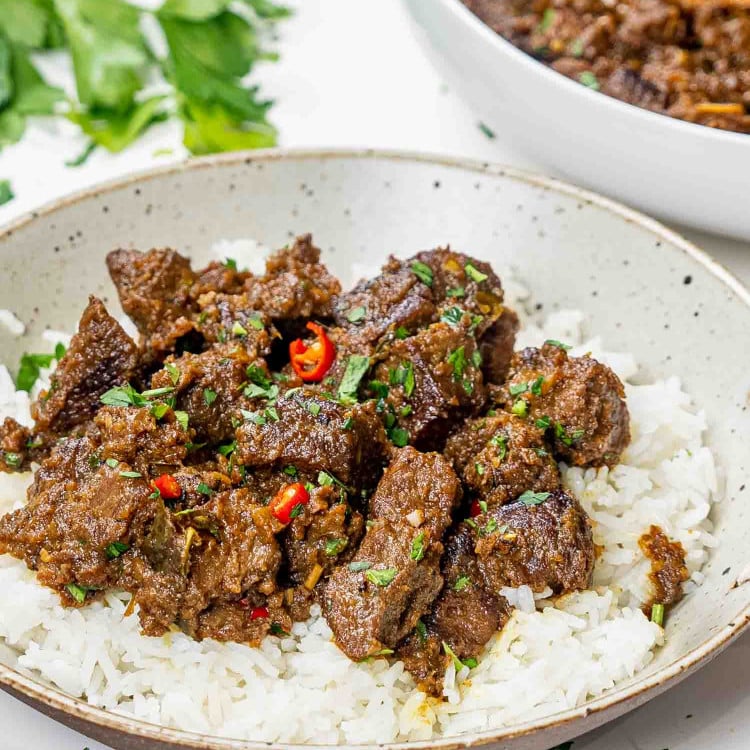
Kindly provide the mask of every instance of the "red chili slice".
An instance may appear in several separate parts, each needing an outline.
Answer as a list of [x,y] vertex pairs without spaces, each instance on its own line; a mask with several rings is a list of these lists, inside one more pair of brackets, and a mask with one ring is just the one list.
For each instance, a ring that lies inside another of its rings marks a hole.
[[182,489],[175,477],[169,474],[163,474],[152,481],[152,484],[158,491],[163,498],[168,500],[177,499],[182,495]]
[[482,510],[478,500],[474,500],[471,504],[470,509],[470,513],[471,517],[475,517],[481,514]]
[[253,609],[250,614],[250,620],[264,619],[269,617],[269,611],[267,607],[264,606],[260,606]]
[[306,327],[316,335],[315,341],[309,346],[301,339],[297,339],[291,342],[289,349],[292,367],[298,376],[305,382],[316,382],[321,381],[330,368],[335,358],[335,347],[326,334],[322,326],[312,322],[308,322]]
[[309,494],[302,483],[294,483],[285,486],[279,491],[269,504],[269,509],[274,517],[284,524],[288,524],[292,520],[294,509],[299,506],[308,504],[310,499]]

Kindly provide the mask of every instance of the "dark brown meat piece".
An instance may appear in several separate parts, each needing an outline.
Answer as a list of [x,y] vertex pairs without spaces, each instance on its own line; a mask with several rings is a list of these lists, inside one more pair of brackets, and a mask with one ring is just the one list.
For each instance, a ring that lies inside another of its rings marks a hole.
[[[243,393],[243,386],[248,383],[247,368],[253,363],[242,344],[228,343],[215,346],[199,354],[186,353],[177,358],[171,356],[165,361],[168,366],[152,375],[151,389],[174,388],[169,396],[175,398],[175,409],[187,412],[189,416],[189,424],[195,431],[197,441],[213,444],[232,441],[234,433],[236,420],[248,402]],[[264,378],[271,379],[265,369],[265,363],[261,362],[255,366]]]
[[102,407],[93,421],[101,444],[97,449],[97,456],[101,461],[114,460],[133,467],[145,476],[151,473],[152,466],[170,466],[179,465],[186,458],[189,444],[194,442],[195,434],[191,429],[186,430],[177,422],[174,412],[169,411],[158,421],[148,408],[122,407]]
[[435,319],[437,311],[430,288],[417,277],[407,264],[392,257],[383,267],[380,275],[372,279],[360,281],[354,288],[337,299],[334,311],[334,319],[338,325],[350,331],[351,335],[363,343],[374,344],[388,332],[402,328],[411,334]]
[[346,564],[354,555],[364,531],[364,517],[341,499],[336,489],[330,485],[312,489],[310,501],[287,528],[283,536],[283,545],[288,576],[292,585],[305,587],[313,592],[321,581],[330,574],[336,565]]
[[32,406],[32,414],[36,423],[36,432],[51,438],[62,436],[89,421],[101,405],[100,396],[111,388],[127,383],[134,374],[137,366],[137,348],[121,327],[107,312],[102,302],[92,296],[80,322],[78,330],[52,376],[49,390],[40,394],[40,398]]
[[537,492],[553,491],[560,486],[559,470],[545,439],[545,431],[527,420],[505,412],[492,412],[489,416],[468,420],[448,439],[445,449],[445,457],[452,461],[454,468],[465,485],[491,505],[511,502],[528,489]]
[[590,522],[584,510],[574,498],[562,490],[551,493],[542,493],[534,497],[494,508],[473,518],[478,570],[484,585],[496,592],[503,587],[516,587],[528,584],[536,593],[549,586],[555,594],[588,588],[590,584],[595,555]]
[[252,304],[247,294],[225,294],[209,291],[197,297],[198,312],[195,318],[195,329],[206,344],[242,344],[251,360],[268,355],[273,341],[279,334],[266,313],[253,309]]
[[651,566],[650,578],[653,589],[653,596],[644,606],[644,612],[650,616],[652,605],[656,603],[669,606],[681,600],[683,593],[683,583],[689,579],[689,572],[685,563],[685,550],[681,543],[675,541],[671,541],[660,527],[651,524],[649,531],[639,538],[639,545],[645,556],[650,560]]
[[191,291],[191,295],[195,300],[204,293],[213,292],[224,294],[241,294],[252,275],[247,271],[238,271],[235,266],[228,262],[213,261],[203,269],[196,272],[196,279]]
[[514,355],[503,398],[507,407],[539,424],[549,422],[555,455],[568,463],[579,466],[615,465],[630,441],[629,416],[622,383],[611,369],[589,357],[569,357],[562,347],[548,343],[540,349],[528,348]]
[[32,461],[38,460],[39,449],[33,447],[35,442],[30,429],[22,425],[10,417],[6,417],[0,427],[0,471],[11,473],[30,470]]
[[445,459],[438,453],[421,453],[410,446],[394,452],[392,461],[384,473],[369,503],[369,518],[374,519],[384,519],[394,524],[406,521],[414,527],[429,531],[431,539],[441,539],[451,522],[451,517],[461,498],[460,483]]
[[388,387],[386,403],[395,420],[394,425],[408,433],[409,443],[422,450],[439,449],[456,421],[481,411],[486,401],[486,395],[476,341],[462,324],[455,326],[440,322],[435,324],[406,339],[397,341],[390,347],[386,356],[373,370],[374,379]]
[[[0,518],[0,553],[7,553],[24,560],[31,569],[38,571],[38,578],[41,583],[58,591],[64,603],[70,605],[79,603],[73,594],[79,591],[81,595],[114,585],[120,567],[111,554],[112,544],[130,545],[132,526],[137,525],[136,516],[149,506],[152,491],[146,479],[122,475],[130,468],[127,464],[112,466],[100,462],[96,454],[96,444],[88,437],[61,441],[41,466],[28,493],[28,505]],[[78,589],[67,588],[73,583]]]
[[310,388],[288,392],[276,402],[273,413],[264,408],[251,413],[237,430],[236,461],[249,467],[276,465],[279,469],[291,464],[300,470],[314,472],[324,471],[345,484],[359,489],[375,486],[386,458],[386,438],[373,403],[346,406],[322,397]]
[[183,565],[188,581],[178,618],[188,632],[193,632],[197,626],[196,617],[213,603],[225,601],[236,601],[251,592],[267,596],[276,592],[276,577],[281,561],[281,550],[276,538],[277,524],[267,507],[261,506],[247,489],[242,488],[214,494],[208,502],[179,519],[185,529],[186,539]]
[[421,455],[410,447],[398,452],[381,480],[370,504],[370,527],[351,562],[336,568],[324,591],[324,613],[339,645],[352,659],[361,659],[379,652],[384,648],[392,649],[405,637],[428,608],[442,586],[439,564],[442,551],[441,537],[460,498],[460,483],[448,463],[439,454]]
[[447,538],[442,563],[444,587],[429,613],[424,617],[422,626],[413,632],[397,649],[397,657],[403,659],[406,668],[428,694],[441,695],[444,673],[450,657],[442,644],[446,644],[460,660],[476,658],[493,635],[504,626],[512,611],[505,599],[484,585],[474,551],[475,539],[470,526],[461,523]]
[[197,279],[188,259],[171,249],[153,249],[145,253],[139,251],[119,249],[108,253],[107,266],[118,293],[123,310],[132,320],[141,334],[141,346],[146,362],[158,361],[165,355],[175,350],[180,339],[190,333],[194,327],[191,317],[191,289]]
[[505,307],[500,315],[481,337],[479,349],[482,360],[482,369],[486,383],[502,384],[507,376],[513,354],[517,332],[519,328],[519,319],[515,312],[509,308]]
[[[419,531],[405,521],[395,525],[380,519],[371,525],[350,564],[337,567],[325,587],[323,598],[324,613],[339,646],[351,659],[360,660],[393,648],[409,633],[440,591],[443,581],[439,571],[439,562],[443,547],[439,541],[430,538],[428,532]],[[415,559],[414,544],[422,548],[420,560]]]
[[303,318],[326,318],[332,315],[333,299],[341,290],[340,284],[320,262],[320,250],[312,244],[312,238],[309,234],[298,237],[291,248],[286,248],[275,253],[267,260],[265,276],[250,278],[246,284],[248,298],[255,309],[263,311],[274,320],[287,320]]

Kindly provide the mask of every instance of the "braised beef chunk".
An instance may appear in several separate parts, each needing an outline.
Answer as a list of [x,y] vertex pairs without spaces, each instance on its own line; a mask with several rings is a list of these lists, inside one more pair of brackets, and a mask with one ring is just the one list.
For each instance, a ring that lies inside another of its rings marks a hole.
[[355,553],[365,527],[363,516],[342,499],[335,486],[327,485],[312,490],[309,504],[305,505],[298,516],[293,519],[283,536],[283,543],[289,581],[292,585],[305,587],[309,591],[315,591],[322,578],[328,576],[336,565],[346,564]]
[[440,539],[451,522],[451,517],[461,498],[461,490],[459,481],[449,464],[439,453],[421,453],[409,446],[395,452],[369,503],[369,517],[384,519],[394,523],[406,521],[416,528],[429,531],[431,538]]
[[336,568],[328,581],[323,594],[324,612],[337,644],[351,659],[360,660],[380,653],[385,649],[393,649],[414,627],[443,586],[438,566],[443,545],[429,535],[429,530],[417,530],[407,522],[391,523],[385,520],[377,520],[371,525],[351,562]]
[[487,383],[502,384],[507,376],[513,354],[516,336],[519,326],[519,319],[514,311],[506,307],[495,321],[481,337],[479,350],[482,358],[482,370]]
[[[155,373],[151,382],[151,389],[170,389],[176,410],[188,413],[190,427],[194,429],[197,441],[214,444],[228,442],[233,439],[236,421],[240,414],[240,409],[247,405],[248,401],[244,394],[244,386],[249,383],[247,370],[253,363],[241,343],[228,343],[213,347],[200,354],[185,353],[179,358],[167,357],[165,368]],[[255,365],[263,378],[271,377],[265,372],[265,364]]]
[[474,551],[475,539],[470,526],[460,523],[447,537],[441,566],[444,580],[444,587],[430,610],[397,650],[397,656],[404,661],[406,668],[428,694],[441,695],[444,673],[449,659],[470,660],[480,655],[487,642],[506,622],[512,612],[506,600],[484,584]]
[[422,450],[439,449],[456,421],[479,412],[485,404],[486,397],[476,340],[460,321],[456,326],[441,322],[432,325],[413,336],[394,342],[381,362],[373,370],[375,385],[370,387],[373,393],[384,398],[392,423],[389,427],[392,439],[400,434],[393,429],[405,431],[409,443]]
[[[0,469],[25,471],[40,462],[25,507],[0,518],[0,551],[20,558],[69,606],[81,606],[112,587],[130,592],[144,633],[157,637],[176,627],[196,639],[211,638],[259,645],[266,635],[287,633],[319,603],[339,647],[353,660],[386,655],[401,659],[425,691],[439,697],[447,664],[472,665],[511,614],[502,587],[527,586],[560,594],[590,585],[595,552],[588,518],[577,501],[561,489],[557,458],[579,465],[613,464],[630,440],[622,384],[608,368],[589,358],[571,358],[555,344],[512,354],[519,318],[503,305],[502,283],[488,264],[444,247],[402,261],[391,258],[379,276],[343,294],[308,235],[270,257],[263,277],[238,270],[233,262],[214,263],[194,273],[188,260],[172,250],[114,251],[106,259],[123,305],[141,333],[138,347],[93,297],[45,395],[34,405],[34,431],[8,418],[0,426]],[[678,545],[653,532],[640,543],[654,563],[654,585],[661,604],[678,598],[685,569]]]
[[273,341],[279,334],[266,313],[253,309],[247,294],[224,294],[210,291],[201,295],[197,300],[198,312],[195,319],[195,330],[207,344],[229,344],[233,343],[242,345],[250,358],[254,359],[268,355]]
[[369,280],[362,280],[350,291],[343,294],[337,299],[334,311],[334,319],[339,326],[349,330],[361,342],[374,344],[389,331],[395,332],[402,330],[411,334],[433,320],[437,312],[429,287],[403,262],[391,257],[384,266],[379,276]]
[[100,406],[100,396],[111,388],[127,382],[135,373],[138,358],[136,346],[119,325],[107,312],[102,302],[92,296],[79,324],[79,328],[66,353],[59,362],[52,377],[49,390],[41,394],[39,400],[33,404],[32,411],[36,424],[36,432],[53,437],[65,435],[75,428],[83,425],[93,417]]
[[31,430],[10,417],[6,417],[0,427],[0,471],[9,472],[28,471],[38,452],[33,446],[35,442]]
[[362,543],[350,563],[337,567],[324,591],[324,613],[340,647],[353,659],[361,659],[393,646],[405,637],[428,608],[442,586],[439,563],[442,552],[441,537],[451,520],[451,513],[460,499],[460,484],[448,463],[438,454],[420,454],[410,447],[398,452],[380,482],[370,504],[370,526]]
[[328,473],[336,480],[359,489],[375,486],[386,459],[386,438],[373,403],[346,406],[323,397],[311,389],[289,391],[271,407],[260,408],[247,414],[243,423],[237,430],[236,460],[248,467],[274,465],[281,468],[291,465],[305,471]]
[[304,318],[323,318],[332,316],[333,299],[341,290],[340,284],[320,262],[320,250],[312,244],[312,237],[308,234],[297,238],[292,247],[273,254],[267,261],[265,277],[249,278],[246,284],[248,298],[255,309],[262,310],[274,320],[286,320]]
[[96,445],[88,436],[61,441],[42,464],[28,493],[27,506],[0,518],[0,551],[24,559],[28,566],[37,571],[39,580],[58,591],[66,604],[80,603],[86,594],[112,585],[117,578],[112,550],[129,548],[131,527],[137,514],[148,504],[152,490],[144,478],[123,475],[130,467],[126,464],[112,466],[100,462],[96,454]]
[[132,320],[141,334],[141,347],[147,361],[157,361],[174,350],[179,339],[194,330],[191,319],[191,289],[196,280],[188,259],[171,249],[153,249],[145,253],[139,251],[119,249],[107,255],[107,266],[118,293],[123,310]]
[[493,411],[490,415],[466,421],[447,441],[444,454],[452,463],[463,483],[483,500],[492,505],[513,501],[525,491],[530,490],[539,492],[552,491],[559,487],[560,480],[558,468],[545,437],[545,431],[527,420],[505,412]]
[[514,355],[503,397],[506,407],[538,424],[549,424],[548,430],[552,436],[555,455],[572,465],[583,466],[615,465],[630,441],[629,414],[624,399],[624,389],[620,380],[610,368],[589,357],[569,357],[564,348],[556,343],[547,343],[540,349],[528,348]]
[[478,568],[485,585],[498,592],[502,587],[527,585],[537,592],[549,587],[557,594],[586,588],[590,584],[595,554],[590,522],[585,512],[574,498],[562,489],[551,493],[529,493],[520,497],[519,501],[490,509],[472,519]]

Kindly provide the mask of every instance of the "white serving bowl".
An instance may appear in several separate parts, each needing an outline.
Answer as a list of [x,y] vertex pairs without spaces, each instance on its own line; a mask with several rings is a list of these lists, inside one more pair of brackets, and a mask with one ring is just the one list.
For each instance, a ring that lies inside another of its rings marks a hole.
[[750,136],[697,125],[647,111],[599,93],[569,79],[522,52],[492,30],[457,0],[405,0],[406,5],[422,31],[433,60],[459,94],[465,97],[487,125],[527,151],[539,161],[578,182],[664,218],[715,233],[750,240]]

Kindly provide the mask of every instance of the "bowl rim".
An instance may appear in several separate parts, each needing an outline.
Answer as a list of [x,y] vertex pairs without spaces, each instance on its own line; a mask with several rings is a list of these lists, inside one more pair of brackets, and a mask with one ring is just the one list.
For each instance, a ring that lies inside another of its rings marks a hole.
[[[675,130],[682,133],[685,137],[691,137],[729,146],[748,145],[750,134],[741,133],[694,123],[662,113],[654,112],[591,89],[556,71],[517,47],[493,29],[459,0],[440,0],[446,8],[460,22],[482,37],[501,54],[511,57],[517,63],[528,69],[530,74],[543,78],[566,89],[570,97],[579,97],[588,104],[611,110],[606,116],[613,118],[622,117],[642,118],[654,128],[662,127],[666,130]],[[419,0],[406,0],[408,5]]]
[[[174,747],[225,750],[253,749],[306,750],[340,747],[362,750],[386,748],[390,750],[427,750],[432,747],[447,750],[486,745],[564,726],[632,699],[639,705],[697,669],[715,656],[750,626],[750,607],[748,603],[723,627],[692,650],[636,684],[612,690],[582,706],[504,728],[430,740],[350,745],[318,745],[230,739],[218,736],[168,728],[92,706],[9,666],[0,663],[0,688],[34,704],[41,704],[52,713],[66,715],[81,725],[95,726],[99,731],[121,733],[143,741],[167,743]],[[618,202],[561,180],[486,161],[402,150],[332,148],[280,148],[248,152],[237,152],[187,159],[158,167],[138,171],[79,190],[26,213],[0,228],[0,254],[4,242],[20,229],[70,206],[167,175],[186,174],[216,167],[285,161],[380,161],[438,166],[509,179],[561,194],[607,211],[616,219],[634,224],[651,234],[658,242],[667,243],[700,266],[724,285],[750,309],[750,291],[729,271],[706,252],[659,222]]]

